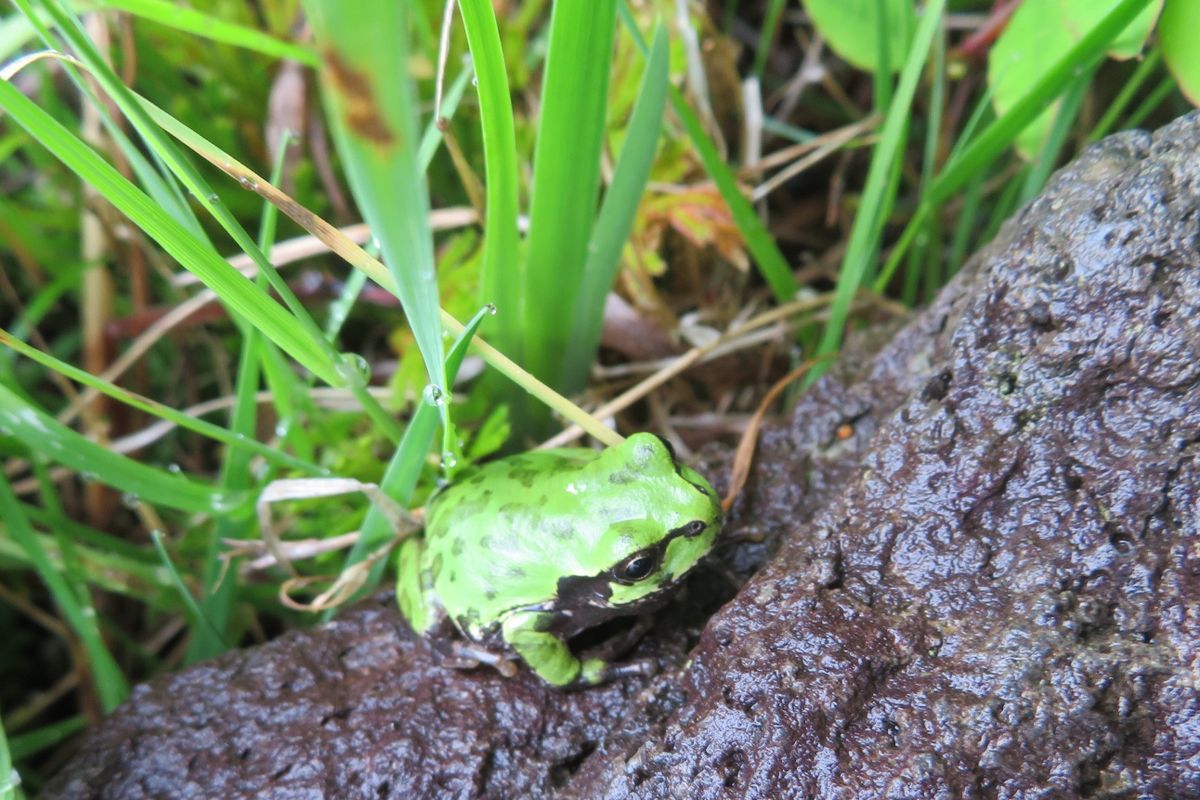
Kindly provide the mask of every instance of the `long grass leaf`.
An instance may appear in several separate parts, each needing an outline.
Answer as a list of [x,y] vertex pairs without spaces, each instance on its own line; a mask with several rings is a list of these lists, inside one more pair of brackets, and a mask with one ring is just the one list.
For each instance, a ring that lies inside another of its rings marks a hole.
[[1082,70],[1087,70],[1102,58],[1109,45],[1137,16],[1151,0],[1119,0],[1097,25],[1085,35],[1047,71],[1033,87],[1005,113],[997,119],[965,148],[959,157],[951,160],[932,184],[923,202],[935,206],[941,204],[1013,142],[1025,127],[1044,111],[1050,102],[1067,88]]
[[[860,210],[856,216],[839,275],[829,319],[823,332],[817,351],[817,356],[836,351],[840,345],[851,304],[869,270],[870,256],[877,248],[886,208],[891,204],[894,194],[886,191],[899,157],[903,157],[902,144],[909,119],[910,109],[925,59],[941,20],[946,0],[932,0],[925,6],[924,15],[911,46],[869,167]],[[816,366],[806,379],[810,382],[829,367],[827,363]]]
[[243,504],[249,498],[238,494],[229,494],[179,475],[156,469],[117,454],[77,433],[31,405],[7,387],[0,384],[0,432],[19,441],[32,451],[52,462],[59,463],[95,480],[151,503],[193,512],[227,512]]
[[97,390],[125,404],[227,445],[261,456],[270,462],[316,475],[328,475],[328,470],[310,462],[304,461],[258,441],[249,436],[242,435],[160,404],[96,377],[87,372],[36,349],[0,328],[0,344],[43,365],[73,380]]
[[13,767],[13,760],[8,739],[3,726],[2,718],[0,718],[0,800],[14,800],[17,794],[17,788],[20,784],[20,777]]
[[[962,136],[943,169],[931,184],[874,283],[874,289],[880,293],[884,290],[915,236],[915,228],[921,226],[929,215],[964,185],[986,170],[992,161],[1060,94],[1076,79],[1081,70],[1088,70],[1101,59],[1112,41],[1128,26],[1151,0],[1121,0],[1111,8],[1107,15],[1052,66],[1024,97],[964,146],[966,137]],[[997,208],[992,220],[997,224],[1005,218]],[[973,120],[982,118],[984,109],[978,108]]]
[[[245,230],[196,169],[151,119],[139,100],[118,77],[87,35],[80,21],[58,0],[36,0],[55,22],[59,32],[69,43],[71,48],[152,151],[197,200],[221,225],[267,277],[271,286],[291,312],[291,339],[304,339],[306,348],[318,354],[319,369],[314,372],[333,386],[349,386],[375,419],[388,431],[395,430],[391,420],[365,390],[362,375],[325,340],[306,309]],[[28,0],[16,0],[24,5]]]
[[526,283],[522,276],[525,268],[519,257],[518,206],[519,185],[513,113],[507,74],[492,0],[460,0],[459,5],[475,71],[484,151],[486,182],[486,211],[480,297],[482,303],[492,303],[498,310],[491,336],[499,348],[517,360],[521,360],[521,323],[524,313],[520,288]]
[[[239,571],[221,558],[222,542],[252,536],[250,520],[222,517],[216,521],[215,529],[207,541],[200,571],[202,578],[200,607],[196,613],[185,661],[192,664],[219,654],[234,637],[227,631],[232,610],[239,588],[240,578]],[[258,418],[257,391],[267,364],[277,360],[278,352],[253,328],[247,326],[242,335],[234,402],[230,423],[233,434],[244,438],[254,438]],[[218,483],[225,491],[249,489],[255,482],[248,453],[232,450],[226,451]],[[265,200],[260,218],[259,248],[269,255],[274,242],[278,209]],[[278,147],[271,176],[272,182],[278,183],[283,169],[290,134],[285,134]],[[155,545],[172,569],[160,539],[156,536]],[[283,389],[285,395],[294,392],[287,375]],[[265,276],[261,274],[256,279],[260,287],[265,286]],[[185,592],[185,600],[192,600],[191,592]]]
[[[189,613],[193,618],[195,627],[207,629],[210,636],[220,641],[223,636],[214,623],[193,597],[182,576],[172,561],[163,541],[163,536],[161,531],[156,530],[151,532],[151,539],[157,553],[163,565],[169,576],[178,596]],[[227,645],[217,647],[218,651],[227,649]]]
[[[16,760],[26,759],[60,743],[86,727],[86,719],[81,715],[76,715],[29,732],[13,737],[10,743],[12,758]],[[4,797],[3,792],[3,783],[4,763],[0,755],[0,797]]]
[[617,0],[593,0],[587,3],[555,3],[552,7],[549,44],[543,78],[542,100],[535,151],[526,272],[521,277],[525,303],[523,319],[524,341],[521,355],[527,370],[552,385],[561,386],[563,355],[577,307],[587,249],[597,211],[601,150],[603,144]]
[[380,243],[407,318],[426,365],[431,385],[439,392],[445,389],[444,360],[432,235],[428,225],[428,190],[416,157],[418,143],[416,89],[409,75],[408,46],[408,4],[381,0],[362,0],[350,6],[336,0],[308,0],[305,4],[323,60],[322,81],[328,99],[331,125],[350,183],[363,214]]
[[[420,403],[405,432],[405,436],[389,463],[379,485],[386,495],[402,505],[408,503],[420,477],[436,432],[439,418],[438,409],[427,403]],[[346,558],[344,569],[361,561],[395,534],[385,515],[372,504],[360,529],[360,536]],[[445,373],[451,382],[456,375],[470,343],[483,320],[493,313],[493,307],[488,306],[476,313],[450,348],[445,366]],[[366,584],[356,595],[362,597],[380,582],[386,562],[382,560],[372,566]]]
[[224,20],[217,16],[164,0],[101,0],[101,5],[122,10],[139,17],[203,38],[231,45],[272,57],[291,59],[307,66],[314,67],[319,63],[314,53],[306,47],[278,39],[261,31]]
[[565,354],[562,389],[570,394],[582,389],[594,359],[600,336],[606,298],[612,287],[624,245],[628,239],[654,160],[661,128],[668,82],[669,50],[666,29],[660,25],[656,28],[638,96],[629,122],[627,136],[591,234],[579,297]]
[[342,380],[322,350],[310,337],[298,335],[291,316],[207,246],[198,240],[143,192],[129,182],[80,140],[6,81],[0,81],[0,106],[43,146],[135,223],[173,257],[215,291],[233,312],[241,315],[260,329],[301,364],[333,385],[342,385]]

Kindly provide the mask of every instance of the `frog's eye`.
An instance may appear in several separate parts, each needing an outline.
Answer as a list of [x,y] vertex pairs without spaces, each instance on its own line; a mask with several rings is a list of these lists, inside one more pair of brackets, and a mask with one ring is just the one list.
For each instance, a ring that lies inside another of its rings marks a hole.
[[658,565],[660,555],[657,549],[647,549],[635,553],[627,557],[613,569],[614,576],[619,582],[630,584],[643,580],[653,574]]
[[683,527],[683,535],[687,538],[692,538],[701,534],[707,527],[707,523],[700,520],[694,520]]

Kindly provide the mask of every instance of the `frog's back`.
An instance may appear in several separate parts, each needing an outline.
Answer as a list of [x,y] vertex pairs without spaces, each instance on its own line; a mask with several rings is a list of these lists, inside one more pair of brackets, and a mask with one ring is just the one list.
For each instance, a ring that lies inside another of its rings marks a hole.
[[551,599],[557,588],[557,581],[569,557],[581,523],[579,496],[586,493],[589,478],[586,469],[600,452],[579,447],[520,454],[481,466],[438,494],[429,505],[421,568],[447,613],[470,635],[477,637],[506,610]]

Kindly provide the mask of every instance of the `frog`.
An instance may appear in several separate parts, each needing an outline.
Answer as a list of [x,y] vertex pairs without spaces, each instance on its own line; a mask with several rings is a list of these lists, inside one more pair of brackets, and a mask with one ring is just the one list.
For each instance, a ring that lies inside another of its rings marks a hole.
[[604,450],[572,447],[525,452],[475,467],[435,494],[426,505],[424,531],[400,544],[396,595],[400,611],[415,632],[429,640],[454,643],[438,647],[459,667],[488,663],[506,676],[515,674],[514,654],[548,685],[561,689],[582,688],[653,670],[646,662],[615,663],[604,653],[573,654],[569,641],[578,634],[617,617],[645,618],[669,598],[687,574],[712,550],[722,526],[722,505],[708,480],[678,459],[668,441],[652,433],[637,433]]

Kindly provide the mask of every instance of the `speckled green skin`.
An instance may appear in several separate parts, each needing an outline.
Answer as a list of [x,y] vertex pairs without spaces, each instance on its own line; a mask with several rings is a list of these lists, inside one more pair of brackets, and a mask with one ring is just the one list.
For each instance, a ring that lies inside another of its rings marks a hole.
[[[667,446],[656,435],[641,433],[603,451],[575,448],[529,452],[485,465],[435,496],[428,506],[424,536],[408,539],[401,548],[397,596],[401,611],[417,633],[431,633],[447,616],[469,641],[494,648],[497,643],[515,650],[540,677],[554,686],[589,685],[607,680],[620,672],[601,659],[578,660],[565,645],[568,637],[613,617],[637,612],[665,594],[710,550],[720,529],[721,509],[715,492],[706,480],[689,467],[677,463]],[[643,577],[630,581],[632,560],[649,557],[656,567]]]

